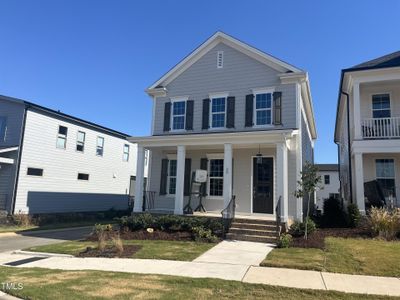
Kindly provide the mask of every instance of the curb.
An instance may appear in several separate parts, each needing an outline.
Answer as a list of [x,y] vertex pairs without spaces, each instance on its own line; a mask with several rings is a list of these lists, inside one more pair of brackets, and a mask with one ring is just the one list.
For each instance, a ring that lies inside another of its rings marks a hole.
[[71,258],[75,257],[73,255],[63,254],[52,253],[40,252],[36,252],[20,250],[16,250],[12,252],[12,254],[16,254],[23,255],[41,257],[58,257]]
[[2,232],[1,234],[0,232],[0,237],[17,236],[19,234],[16,232]]

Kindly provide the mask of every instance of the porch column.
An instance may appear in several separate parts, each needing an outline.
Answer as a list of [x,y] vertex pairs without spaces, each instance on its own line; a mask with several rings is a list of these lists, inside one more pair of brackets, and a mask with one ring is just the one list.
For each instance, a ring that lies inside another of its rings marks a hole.
[[362,138],[361,133],[361,122],[360,103],[360,93],[359,84],[358,82],[354,82],[353,87],[353,107],[354,115],[353,113],[354,119],[354,139],[359,140]]
[[144,165],[145,151],[143,147],[144,146],[138,145],[137,150],[137,160],[136,173],[135,192],[135,196],[134,207],[133,211],[136,212],[142,212],[143,201],[143,197],[144,175]]
[[174,214],[178,214],[179,215],[183,214],[184,189],[184,184],[185,162],[185,157],[186,151],[185,146],[181,145],[180,145],[178,146],[177,147],[177,165],[176,182],[176,186],[175,203]]
[[357,205],[359,209],[362,214],[365,214],[365,208],[364,187],[364,182],[363,161],[363,154],[361,153],[355,153],[354,156],[354,173],[355,177],[353,182],[355,182],[355,200]]
[[287,147],[285,142],[283,143],[279,143],[275,146],[277,147],[276,152],[276,196],[275,198],[277,202],[281,196],[281,218],[283,222],[288,222],[288,168]]
[[225,209],[228,205],[232,197],[232,144],[224,144],[224,166],[223,187],[223,191],[224,207]]

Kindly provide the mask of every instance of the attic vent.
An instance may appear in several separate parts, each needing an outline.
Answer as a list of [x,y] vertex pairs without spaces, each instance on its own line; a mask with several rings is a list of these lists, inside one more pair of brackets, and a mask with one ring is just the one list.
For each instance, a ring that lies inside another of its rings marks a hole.
[[223,51],[218,51],[217,54],[217,68],[223,68]]

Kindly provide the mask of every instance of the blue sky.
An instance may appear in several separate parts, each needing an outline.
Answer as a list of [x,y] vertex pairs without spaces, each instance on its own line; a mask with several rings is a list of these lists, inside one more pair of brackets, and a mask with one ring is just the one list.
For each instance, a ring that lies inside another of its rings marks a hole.
[[0,0],[0,94],[26,99],[133,135],[146,135],[150,134],[151,100],[143,91],[147,87],[217,30],[221,30],[260,49],[309,72],[318,132],[315,154],[316,162],[336,162],[337,150],[333,140],[333,134],[340,70],[362,62],[400,49],[400,17],[400,1],[379,0],[375,1],[295,1],[234,1],[199,1],[140,1],[38,0],[34,1]]

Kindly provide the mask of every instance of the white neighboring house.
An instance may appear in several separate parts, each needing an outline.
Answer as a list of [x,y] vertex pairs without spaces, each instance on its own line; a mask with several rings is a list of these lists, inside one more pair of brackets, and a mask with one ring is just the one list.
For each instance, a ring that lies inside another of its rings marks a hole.
[[367,208],[375,203],[393,202],[399,206],[400,187],[399,183],[400,173],[400,51],[342,70],[337,111],[335,133],[335,141],[338,145],[340,169],[341,195],[346,201],[356,203],[360,211],[364,214]]
[[134,185],[136,163],[137,145],[127,141],[127,135],[81,119],[22,100],[4,96],[0,96],[0,210],[11,214],[20,212],[33,214],[70,212],[103,211],[110,209],[128,209],[128,196],[135,191],[130,187]]
[[[304,162],[313,160],[313,147],[316,134],[310,88],[307,73],[295,67],[221,32],[217,32],[146,90],[153,102],[152,136],[143,137],[130,137],[130,141],[138,143],[137,189],[135,199],[142,199],[143,187],[144,150],[151,150],[149,173],[149,190],[155,193],[154,211],[182,214],[188,201],[191,173],[198,168],[209,171],[206,186],[203,192],[205,209],[211,214],[221,216],[221,211],[231,203],[232,196],[236,196],[236,216],[262,217],[274,219],[278,217],[284,222],[302,219],[303,202],[293,196]],[[142,203],[135,201],[134,212],[142,212]],[[193,209],[198,205],[197,200],[191,204]]]
[[340,187],[339,176],[339,171],[338,164],[316,164],[319,170],[317,174],[321,176],[323,189],[317,190],[316,195],[316,209],[323,212],[323,208],[324,200],[328,199],[332,197],[335,198],[339,198]]

